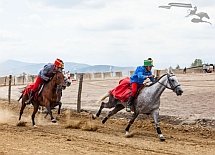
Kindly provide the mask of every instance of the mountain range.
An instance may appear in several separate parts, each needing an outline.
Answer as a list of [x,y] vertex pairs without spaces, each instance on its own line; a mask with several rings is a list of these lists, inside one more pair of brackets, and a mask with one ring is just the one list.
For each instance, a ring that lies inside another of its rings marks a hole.
[[[5,76],[10,74],[13,75],[20,75],[24,73],[26,74],[30,74],[34,75],[38,74],[39,70],[47,63],[31,63],[14,60],[7,60],[7,61],[0,63],[0,76]],[[129,71],[136,69],[133,67],[123,67],[108,65],[91,65],[79,63],[69,62],[65,62],[65,71],[69,71],[72,73],[84,73],[103,72],[108,72],[112,71],[114,72],[118,71],[122,71],[124,75],[127,75]]]

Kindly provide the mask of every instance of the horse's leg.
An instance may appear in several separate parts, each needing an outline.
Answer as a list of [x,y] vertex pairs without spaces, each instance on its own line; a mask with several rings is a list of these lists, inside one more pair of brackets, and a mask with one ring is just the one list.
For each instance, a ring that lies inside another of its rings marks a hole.
[[46,111],[44,118],[46,118],[47,117],[49,113],[47,112]]
[[35,128],[36,127],[35,122],[35,116],[38,111],[39,105],[39,104],[35,102],[33,103],[34,109],[34,110],[32,114],[32,124]]
[[44,119],[45,118],[47,117],[49,113],[48,113],[47,109],[43,109],[43,113],[45,113]]
[[130,119],[128,124],[125,130],[126,132],[126,136],[130,135],[129,134],[129,130],[131,125],[132,125],[139,114],[139,113],[134,112],[131,119]]
[[117,104],[114,108],[114,109],[109,112],[108,114],[109,115],[105,117],[102,121],[103,125],[107,120],[107,119],[114,115],[115,114],[119,111],[125,108],[124,107],[122,104]]
[[51,120],[54,124],[55,123],[57,122],[55,118],[53,117],[50,104],[47,104],[46,108],[47,108],[48,113],[50,114]]
[[22,99],[22,103],[20,111],[19,120],[20,122],[21,118],[21,117],[26,106],[25,101],[26,100]]
[[[60,114],[61,106],[62,106],[62,102],[58,101],[60,102],[58,102],[52,107],[50,108],[53,109],[54,109],[55,106],[59,106],[58,109],[58,116]],[[46,109],[44,118],[46,118],[48,115],[49,114],[47,110]]]
[[99,117],[101,113],[103,108],[108,108],[108,103],[110,102],[104,103],[106,102],[102,102],[100,107],[97,113],[96,114],[95,116],[93,113],[92,118],[95,119],[97,118],[95,117]]
[[159,120],[159,109],[157,109],[153,111],[152,114],[154,121],[155,126],[158,136],[160,140],[161,141],[165,141],[165,138],[162,133],[160,128],[158,118]]
[[112,108],[116,105],[118,100],[116,99],[111,95],[109,95],[109,99],[108,102],[104,103],[106,102],[102,102],[100,107],[97,113],[95,114],[97,115],[92,115],[92,118],[95,119],[97,118],[95,117],[99,117],[101,113],[103,108]]
[[103,102],[102,102],[100,107],[97,113],[96,112],[96,117],[99,117],[102,111],[102,109],[106,107],[107,103]]
[[62,103],[60,100],[58,103],[59,108],[58,106],[58,116],[60,114]]

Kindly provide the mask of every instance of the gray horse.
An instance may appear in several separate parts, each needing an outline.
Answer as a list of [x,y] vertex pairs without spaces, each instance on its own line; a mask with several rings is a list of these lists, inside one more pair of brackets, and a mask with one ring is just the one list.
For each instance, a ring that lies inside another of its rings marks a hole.
[[[158,119],[159,117],[160,97],[166,88],[172,90],[178,95],[176,96],[182,95],[183,91],[176,77],[173,73],[167,73],[163,75],[155,82],[141,90],[138,95],[134,102],[134,106],[133,110],[134,112],[125,130],[126,132],[126,136],[130,135],[129,134],[129,129],[139,114],[147,114],[147,115],[151,114],[154,120],[155,126],[158,136],[161,141],[164,141],[165,139],[162,133],[160,128]],[[121,110],[125,107],[126,103],[122,103],[118,100],[114,98],[111,94],[107,94],[99,101],[103,101],[105,98],[109,97],[109,101],[107,103],[103,102],[102,102],[99,110],[96,114],[92,116],[93,118],[94,119],[100,115],[103,108],[113,108],[114,106],[114,109],[108,113],[108,114],[102,121],[103,125],[107,120],[107,119]]]

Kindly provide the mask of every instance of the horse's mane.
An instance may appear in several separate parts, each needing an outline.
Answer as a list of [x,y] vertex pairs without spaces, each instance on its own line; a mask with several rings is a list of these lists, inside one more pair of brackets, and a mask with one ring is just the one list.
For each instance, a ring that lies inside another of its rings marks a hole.
[[50,81],[52,81],[57,75],[58,74],[64,74],[62,72],[58,71],[55,73],[54,74]]
[[146,85],[146,83],[142,86],[140,87],[137,93],[139,96],[140,91],[144,89],[145,87],[149,87],[153,85],[158,82],[161,78],[168,74],[169,73],[166,73],[164,74],[160,77],[154,82],[153,82],[148,85]]
[[157,80],[153,82],[148,85],[145,86],[148,87],[149,87],[155,84],[156,83],[162,78],[166,75],[168,74],[166,73],[164,74],[160,77],[157,79],[155,79]]

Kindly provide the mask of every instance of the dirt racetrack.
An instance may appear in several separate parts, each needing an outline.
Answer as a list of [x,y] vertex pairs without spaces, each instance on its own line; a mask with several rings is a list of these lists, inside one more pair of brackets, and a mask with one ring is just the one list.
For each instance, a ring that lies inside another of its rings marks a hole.
[[[196,154],[203,155],[215,155],[215,115],[214,111],[215,105],[215,74],[209,76],[203,75],[192,76],[194,75],[182,75],[178,77],[184,90],[184,95],[179,98],[170,91],[166,91],[162,97],[161,102],[161,121],[160,125],[166,140],[165,142],[160,142],[156,135],[152,121],[152,119],[142,115],[135,122],[131,128],[131,138],[124,138],[124,129],[131,114],[122,112],[108,120],[104,126],[100,119],[94,120],[91,119],[91,113],[100,106],[95,104],[96,99],[118,82],[116,81],[104,85],[104,81],[97,82],[93,81],[87,83],[91,86],[86,88],[86,82],[83,88],[83,103],[84,109],[88,109],[86,104],[90,105],[91,109],[77,114],[73,108],[62,110],[62,114],[58,118],[59,121],[55,124],[51,123],[49,118],[43,118],[45,114],[37,114],[36,117],[37,128],[32,127],[31,120],[32,107],[27,105],[22,120],[22,126],[17,126],[20,103],[14,100],[9,105],[6,99],[0,99],[0,155],[15,154],[73,154],[77,155],[82,154],[90,154],[94,155],[107,154],[121,154],[125,155],[136,154],[167,154],[176,155],[187,154],[191,155]],[[1,87],[0,92],[3,98],[5,89]],[[93,93],[91,88],[97,90]],[[78,87],[74,83],[73,88]],[[13,99],[17,98],[17,95],[14,95]],[[100,89],[98,90],[97,85],[100,85]],[[64,104],[67,100],[63,98]],[[103,117],[106,112],[102,112]],[[66,92],[65,96],[69,96]]]
[[102,125],[100,120],[91,120],[91,114],[84,112],[78,114],[69,110],[63,110],[63,113],[58,117],[59,121],[55,124],[51,124],[49,118],[43,119],[44,114],[37,114],[37,128],[31,127],[30,115],[33,109],[27,107],[23,118],[24,126],[17,126],[18,118],[19,104],[15,100],[12,104],[8,105],[7,101],[1,100],[0,103],[0,117],[1,115],[0,124],[0,155],[15,154],[73,154],[77,155],[82,154],[90,154],[94,155],[107,154],[121,154],[125,155],[136,154],[169,154],[173,155],[180,154],[195,154],[204,155],[209,154],[213,155],[215,152],[215,132],[214,128],[208,127],[203,127],[197,123],[193,125],[184,125],[173,123],[171,120],[165,119],[161,121],[161,127],[166,138],[166,142],[160,142],[156,136],[151,119],[138,119],[134,124],[131,129],[133,137],[129,138],[124,138],[124,129],[128,119],[121,119],[122,114],[119,114],[111,119],[104,125]]

